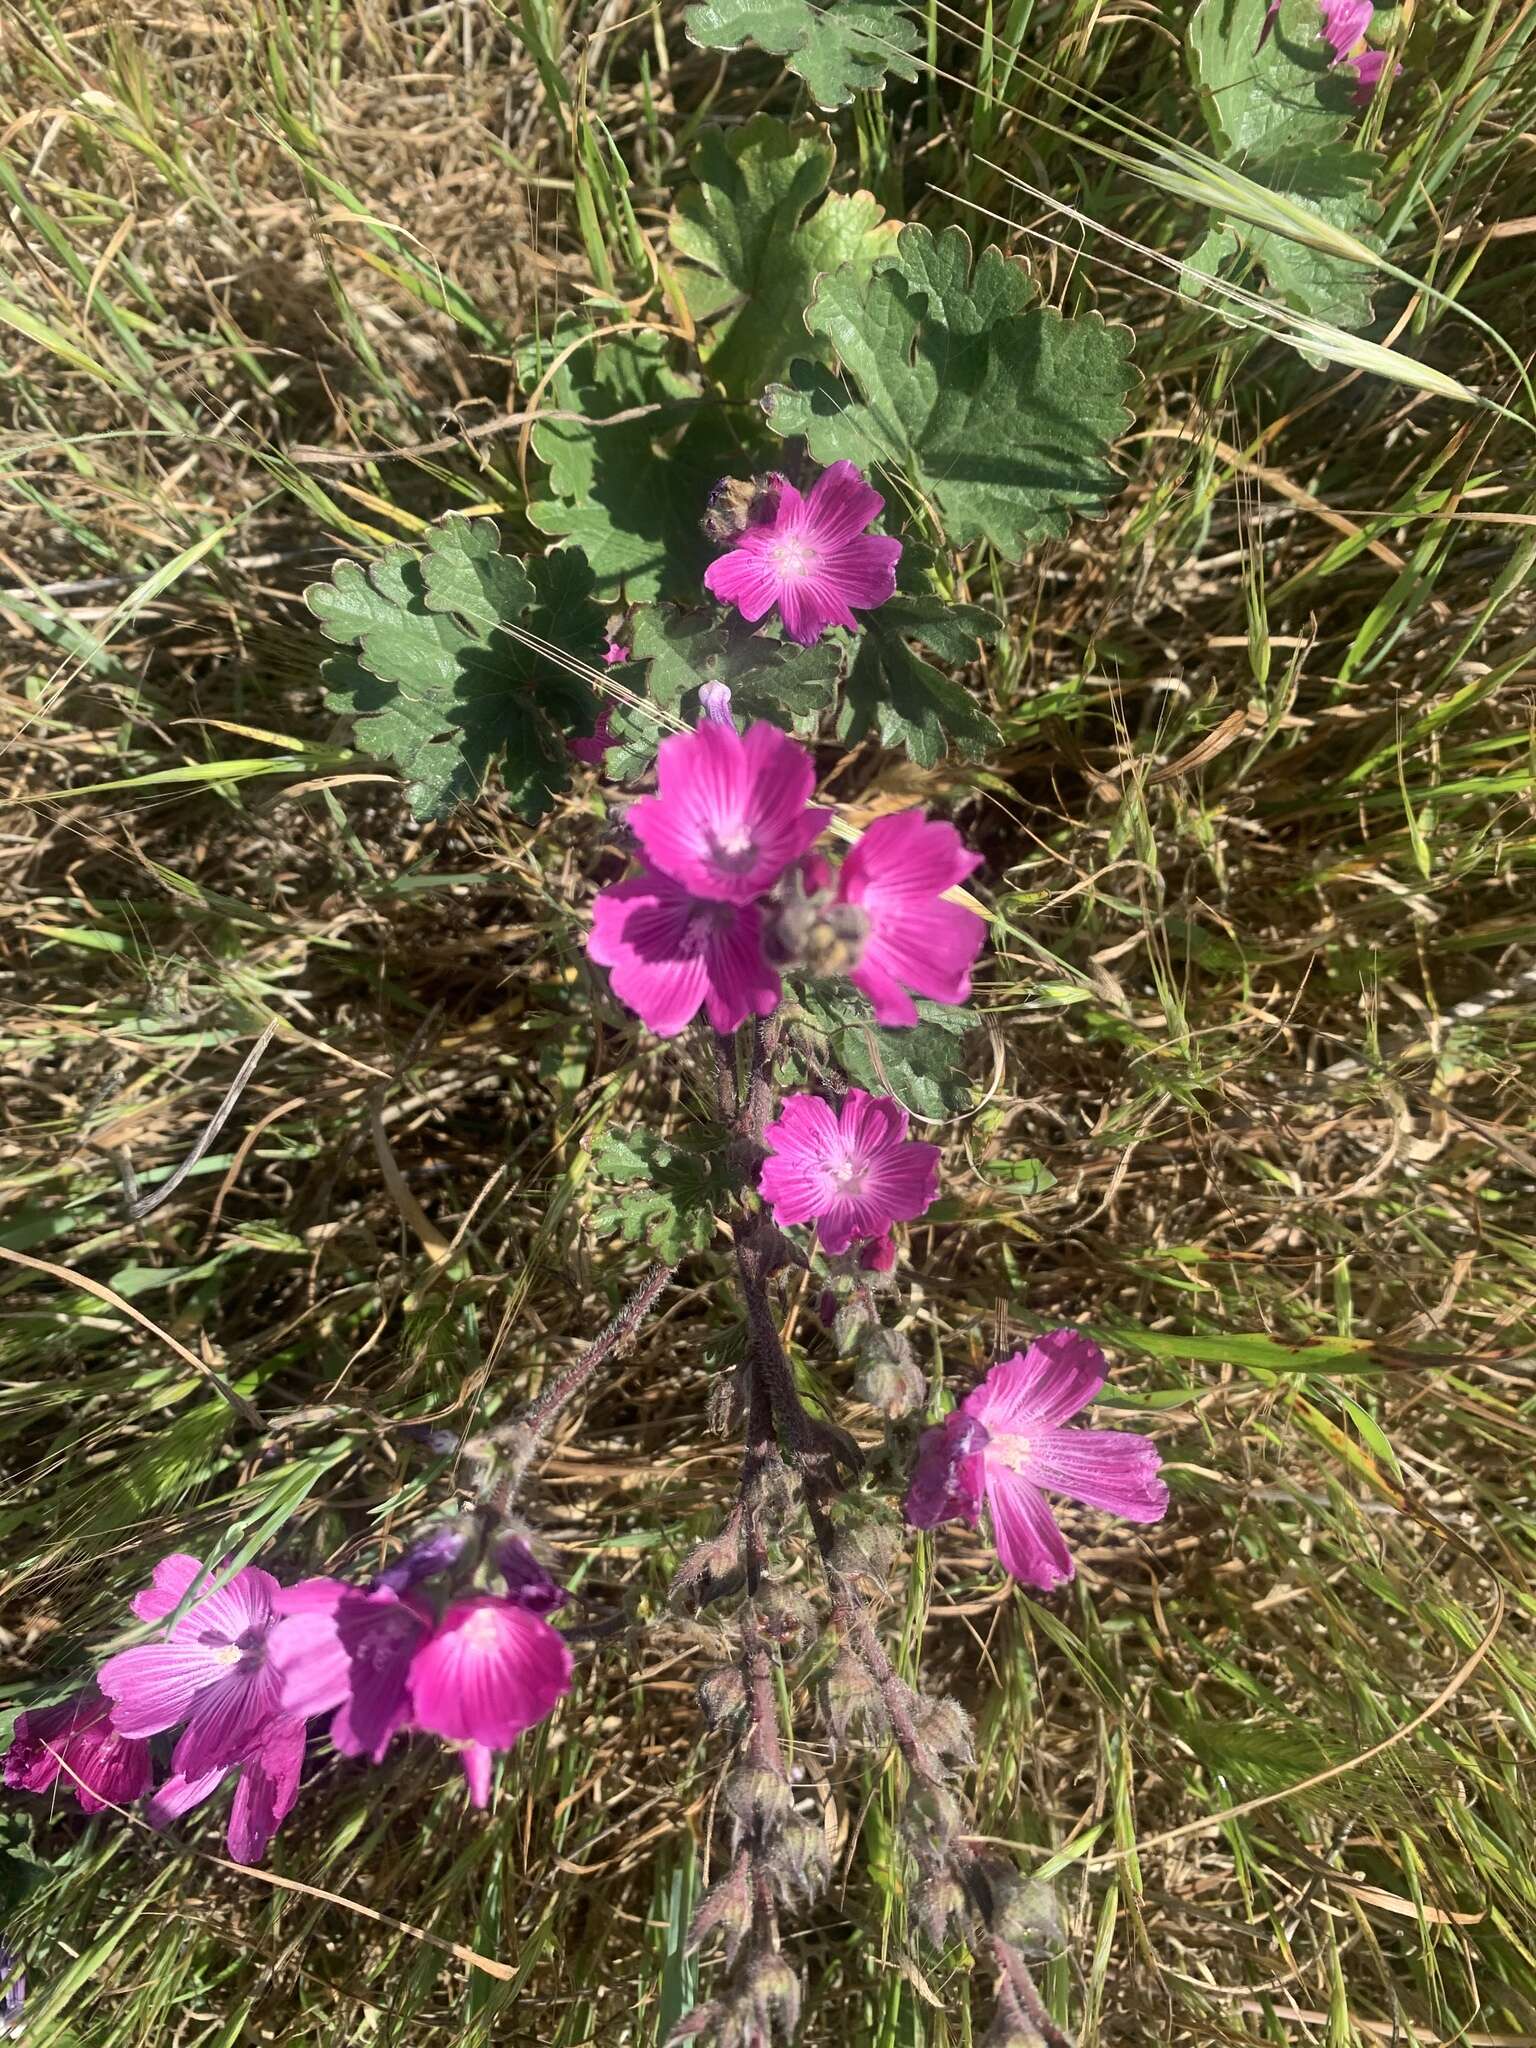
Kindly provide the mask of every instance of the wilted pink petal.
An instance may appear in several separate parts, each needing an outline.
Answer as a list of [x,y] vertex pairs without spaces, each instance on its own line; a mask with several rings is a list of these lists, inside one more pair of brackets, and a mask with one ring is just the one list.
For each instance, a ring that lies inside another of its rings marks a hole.
[[661,1037],[677,1036],[703,1007],[714,1030],[728,1033],[749,1016],[770,1014],[780,999],[781,981],[763,957],[761,913],[756,905],[739,905],[698,898],[663,874],[642,870],[638,875],[602,890],[595,900],[587,953],[595,962],[609,968],[614,993]]
[[658,794],[635,804],[628,818],[650,866],[699,897],[743,906],[773,887],[790,864],[807,852],[827,823],[828,813],[809,803],[816,778],[808,751],[774,726],[759,721],[739,735],[730,721],[705,717],[693,731],[669,736],[658,749]]
[[507,1535],[497,1544],[495,1555],[496,1565],[506,1584],[509,1598],[532,1613],[545,1614],[556,1611],[568,1603],[570,1596],[567,1590],[557,1583],[536,1557],[528,1543],[517,1535]]
[[[1092,1508],[1143,1524],[1162,1519],[1169,1499],[1156,1445],[1138,1434],[1061,1427],[1099,1393],[1106,1375],[1102,1352],[1080,1332],[1063,1328],[1034,1341],[1026,1350],[997,1363],[943,1425],[955,1435],[944,1441],[935,1429],[925,1433],[907,1502],[907,1520],[923,1528],[953,1517],[973,1522],[977,1484],[985,1491],[1000,1560],[1014,1578],[1048,1591],[1072,1578],[1075,1564],[1044,1495],[1046,1489]],[[967,1424],[980,1435],[961,1434]]]
[[893,1221],[914,1219],[930,1206],[937,1193],[940,1152],[935,1145],[906,1140],[908,1113],[892,1099],[850,1089],[838,1114],[822,1098],[806,1094],[785,1097],[778,1118],[763,1131],[769,1155],[760,1169],[759,1190],[780,1227],[815,1221],[821,1246],[830,1254],[845,1252],[853,1241],[883,1236]]
[[380,1762],[394,1734],[410,1721],[408,1678],[412,1657],[433,1629],[430,1610],[383,1587],[368,1592],[335,1580],[309,1580],[278,1595],[280,1618],[272,1632],[270,1658],[279,1679],[281,1712],[300,1719],[335,1710],[330,1732],[335,1747],[344,1755],[367,1755]]
[[[1354,96],[1354,104],[1360,108],[1369,104],[1389,61],[1386,52],[1372,49],[1362,51],[1348,62],[1357,80]],[[1393,62],[1393,77],[1402,75],[1403,65]]]
[[302,1720],[278,1718],[269,1723],[260,1742],[241,1770],[230,1812],[226,1841],[232,1859],[250,1865],[261,1863],[275,1831],[296,1802],[305,1748],[305,1725]]
[[894,1268],[897,1256],[895,1243],[890,1233],[886,1232],[868,1242],[859,1253],[858,1262],[861,1269],[874,1272],[889,1272]]
[[805,497],[782,476],[775,476],[755,500],[749,521],[734,543],[705,573],[706,588],[723,602],[734,603],[748,621],[756,622],[777,604],[786,637],[800,644],[813,644],[833,625],[856,631],[855,611],[875,608],[893,596],[902,543],[891,537],[869,535],[865,530],[884,510],[884,498],[862,479],[852,462],[838,461],[825,470]]
[[979,1519],[983,1490],[981,1451],[987,1435],[984,1425],[957,1408],[941,1423],[925,1430],[920,1440],[905,1506],[906,1519],[911,1526],[927,1529],[958,1518],[975,1527]]
[[587,765],[600,768],[609,749],[615,743],[611,728],[610,712],[605,709],[600,714],[590,736],[567,739],[567,751],[576,759]]
[[410,1686],[416,1724],[453,1742],[480,1744],[490,1750],[509,1748],[523,1731],[546,1717],[570,1686],[571,1656],[563,1637],[546,1621],[509,1600],[478,1595],[450,1607],[433,1637],[417,1652],[411,1667]]
[[985,939],[985,923],[973,910],[943,900],[944,892],[965,880],[979,863],[949,823],[928,820],[920,809],[877,818],[847,855],[838,881],[837,902],[859,907],[869,924],[851,979],[869,998],[880,1024],[911,1027],[919,1018],[910,992],[948,1004],[964,1003],[970,995],[970,972]]
[[152,1767],[149,1741],[122,1736],[112,1725],[110,1703],[92,1685],[73,1698],[48,1709],[22,1712],[15,1721],[3,1777],[9,1788],[41,1793],[57,1781],[61,1789],[72,1791],[81,1809],[89,1813],[133,1804],[150,1786]]

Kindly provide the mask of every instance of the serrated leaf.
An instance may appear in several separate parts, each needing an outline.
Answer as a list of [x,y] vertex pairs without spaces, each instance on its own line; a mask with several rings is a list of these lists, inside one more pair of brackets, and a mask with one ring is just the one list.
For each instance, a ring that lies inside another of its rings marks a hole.
[[818,463],[848,458],[865,471],[878,464],[898,472],[934,508],[947,541],[954,547],[985,539],[1014,561],[1039,537],[1064,534],[1071,511],[1100,513],[1119,484],[1108,450],[1131,420],[1123,401],[1136,379],[1127,362],[1132,337],[1094,313],[1069,320],[1041,303],[1023,265],[989,245],[972,266],[970,241],[958,227],[936,236],[909,225],[868,281],[845,269],[821,279],[806,317],[808,328],[831,344],[843,376],[797,361],[789,386],[774,386],[768,397],[774,432],[805,437]]
[[479,792],[496,763],[509,799],[526,818],[537,818],[568,780],[567,738],[592,731],[596,702],[583,678],[523,642],[509,628],[519,628],[589,667],[598,660],[604,616],[593,600],[590,572],[574,554],[525,568],[499,552],[494,524],[451,517],[427,533],[420,547],[393,547],[371,564],[339,563],[328,582],[312,586],[305,595],[326,636],[347,650],[321,663],[327,703],[357,719],[359,743],[395,763],[411,778],[410,799],[416,816],[437,817]]
[[902,0],[706,0],[689,8],[684,21],[689,38],[703,48],[735,50],[750,41],[769,53],[783,57],[788,68],[803,79],[814,102],[826,110],[846,105],[857,91],[879,89],[888,74],[911,82],[918,74],[909,54],[918,48],[920,33]]
[[[833,701],[842,662],[842,648],[831,639],[800,648],[749,626],[733,614],[728,618],[664,605],[642,609],[633,619],[628,630],[633,658],[646,664],[643,694],[649,703],[689,724],[697,722],[700,689],[708,682],[722,682],[732,690],[732,712],[741,722],[759,718],[806,736],[814,732],[820,712]],[[608,773],[622,779],[647,765],[672,723],[627,706],[614,708],[609,721],[617,745],[607,758]]]
[[890,1095],[921,1117],[936,1120],[952,1117],[968,1107],[975,1091],[961,1064],[961,1043],[978,1022],[972,1009],[918,1000],[919,1025],[908,1029],[888,1029],[877,1026],[865,997],[849,984],[836,982],[796,983],[802,1028],[808,1028],[826,1041],[826,1048],[852,1082],[874,1093]]
[[733,396],[755,397],[811,346],[803,319],[817,276],[845,265],[864,277],[898,231],[869,192],[825,196],[835,163],[835,148],[825,127],[796,136],[785,124],[761,113],[730,135],[707,130],[690,165],[698,182],[682,191],[670,221],[671,242],[689,261],[678,276],[692,318],[703,323],[728,308],[709,329],[703,355],[713,377]]
[[[1352,332],[1369,324],[1378,275],[1368,268],[1286,235],[1232,216],[1218,221],[1185,260],[1186,290],[1199,297],[1202,276],[1221,276],[1251,286],[1253,268],[1262,271],[1272,297],[1304,314]],[[1266,163],[1250,166],[1248,173],[1330,225],[1363,238],[1378,218],[1379,209],[1370,193],[1373,159],[1342,146],[1288,151]]]
[[909,643],[916,641],[956,664],[975,660],[978,641],[994,642],[1001,630],[1000,621],[978,606],[945,604],[936,597],[899,595],[869,614],[858,640],[846,690],[840,736],[854,739],[873,727],[885,747],[902,749],[921,766],[933,766],[950,752],[964,759],[982,759],[1002,744],[998,728],[963,685],[922,659]]
[[599,1182],[609,1185],[593,1216],[594,1226],[603,1233],[619,1232],[627,1241],[646,1245],[667,1264],[676,1264],[687,1252],[705,1249],[714,1237],[716,1215],[730,1196],[719,1145],[675,1143],[645,1129],[606,1133],[591,1152],[593,1172]]
[[[741,463],[742,451],[718,405],[700,409],[697,385],[670,367],[667,336],[647,331],[598,339],[576,350],[552,377],[548,390],[549,410],[576,413],[582,418],[540,421],[532,431],[532,450],[550,468],[544,494],[528,505],[529,518],[541,531],[578,545],[591,566],[600,594],[642,600],[662,594],[682,595],[696,589],[710,554],[698,525],[711,488]],[[593,424],[639,407],[656,407],[645,416],[613,426]]]
[[1270,0],[1202,0],[1190,20],[1187,37],[1191,68],[1207,124],[1220,154],[1251,171],[1250,159],[1265,159],[1285,150],[1327,147],[1343,135],[1352,111],[1353,77],[1334,66],[1334,53],[1323,34],[1322,11],[1316,0],[1284,0],[1273,26],[1264,34]]

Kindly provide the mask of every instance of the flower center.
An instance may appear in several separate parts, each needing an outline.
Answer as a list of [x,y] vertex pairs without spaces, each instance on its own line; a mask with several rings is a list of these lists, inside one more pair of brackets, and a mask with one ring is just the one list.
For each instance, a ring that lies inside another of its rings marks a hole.
[[818,563],[818,552],[811,543],[801,538],[789,537],[776,542],[769,550],[769,559],[783,579],[801,579],[813,573]]
[[478,1652],[488,1651],[497,1641],[499,1634],[498,1622],[493,1612],[481,1608],[463,1624],[461,1633],[465,1647]]
[[714,865],[730,875],[747,873],[756,863],[758,856],[757,843],[745,824],[738,824],[720,833],[711,834],[710,841],[711,854]]
[[865,1192],[868,1179],[868,1162],[856,1157],[848,1157],[831,1165],[830,1178],[835,1189],[842,1195],[848,1197],[859,1197]]
[[716,935],[730,920],[731,914],[730,906],[699,901],[690,912],[687,923],[678,944],[678,957],[685,959],[697,958],[708,950]]
[[991,1436],[987,1446],[988,1455],[994,1458],[1016,1472],[1022,1471],[1029,1461],[1032,1451],[1032,1438],[1023,1434],[999,1433]]

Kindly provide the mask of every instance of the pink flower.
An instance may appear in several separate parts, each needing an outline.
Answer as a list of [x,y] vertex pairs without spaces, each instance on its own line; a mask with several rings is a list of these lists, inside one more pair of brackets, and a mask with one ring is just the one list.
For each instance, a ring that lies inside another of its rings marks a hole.
[[928,1528],[956,1518],[975,1526],[985,1494],[1000,1561],[1014,1578],[1048,1592],[1073,1578],[1075,1565],[1042,1489],[1128,1520],[1148,1524],[1161,1519],[1169,1506],[1159,1453],[1150,1440],[1132,1433],[1060,1427],[1093,1400],[1106,1381],[1105,1361],[1097,1346],[1076,1330],[1060,1329],[1034,1340],[1026,1350],[994,1365],[984,1380],[943,1423],[923,1433],[906,1502],[906,1519],[914,1527]]
[[766,1127],[763,1140],[771,1152],[760,1169],[759,1190],[781,1228],[815,1220],[822,1248],[831,1255],[846,1251],[854,1241],[884,1236],[893,1221],[917,1218],[932,1204],[938,1190],[939,1147],[906,1140],[908,1114],[896,1101],[852,1089],[837,1115],[822,1098],[806,1094],[785,1097],[778,1119]]
[[859,1267],[865,1271],[883,1273],[891,1271],[895,1267],[897,1255],[896,1247],[891,1235],[887,1232],[871,1240],[861,1248],[858,1258]]
[[607,640],[602,659],[605,665],[610,667],[625,664],[631,657],[630,650],[612,637]]
[[16,1719],[4,1770],[4,1782],[10,1789],[41,1793],[60,1780],[87,1813],[131,1805],[150,1787],[152,1771],[149,1741],[123,1736],[112,1727],[110,1702],[93,1686],[51,1708],[23,1711]]
[[729,1033],[750,1015],[769,1015],[780,1000],[780,980],[763,956],[761,913],[757,907],[698,898],[665,874],[645,870],[598,893],[586,949],[594,962],[609,968],[614,993],[661,1037],[677,1036],[703,1006],[714,1030]]
[[755,501],[748,522],[730,550],[711,564],[704,578],[707,589],[720,601],[735,604],[745,619],[754,623],[777,605],[786,638],[803,645],[814,644],[831,625],[857,630],[853,607],[868,611],[892,597],[901,542],[865,532],[884,509],[884,501],[849,461],[838,461],[825,470],[805,497],[783,476],[774,476]]
[[416,1725],[465,1746],[465,1769],[474,1802],[482,1806],[489,1794],[489,1752],[510,1748],[524,1730],[547,1717],[570,1686],[572,1660],[565,1640],[546,1620],[512,1600],[478,1594],[450,1606],[433,1636],[414,1656],[409,1681]]
[[850,851],[839,876],[836,902],[857,907],[868,922],[849,978],[869,997],[879,1024],[911,1027],[919,1017],[909,992],[948,1004],[964,1003],[970,994],[970,971],[985,939],[985,923],[975,912],[943,900],[944,891],[962,882],[979,864],[980,857],[968,851],[951,824],[928,820],[922,810],[908,810],[876,819]]
[[[249,1866],[260,1863],[276,1830],[296,1801],[305,1748],[305,1721],[279,1715],[269,1720],[253,1741],[249,1753],[238,1760],[239,1774],[225,1838],[232,1859]],[[176,1774],[161,1786],[145,1810],[151,1825],[160,1828],[181,1817],[211,1796],[226,1777],[229,1765],[221,1765],[198,1775]]]
[[[275,1618],[276,1580],[262,1570],[248,1567],[194,1602],[161,1640],[134,1647],[108,1660],[97,1676],[102,1690],[113,1700],[112,1723],[118,1734],[138,1738],[187,1722],[173,1754],[173,1768],[181,1777],[198,1778],[241,1760],[278,1706],[278,1681],[268,1656],[268,1637]],[[134,1598],[133,1609],[141,1619],[161,1619],[178,1606],[205,1571],[197,1558],[175,1553],[156,1566],[151,1587]]]
[[746,905],[774,886],[787,868],[807,852],[824,828],[829,814],[809,803],[816,777],[809,753],[776,727],[758,721],[743,736],[727,721],[706,717],[694,730],[668,737],[658,750],[658,793],[635,804],[628,818],[650,865],[699,898]]
[[[1368,105],[1388,61],[1385,53],[1363,47],[1363,39],[1373,20],[1373,0],[1319,0],[1322,36],[1333,52],[1332,67],[1347,66],[1356,78],[1355,106]],[[1282,0],[1272,0],[1259,39],[1259,48],[1266,41],[1279,17]],[[1401,75],[1402,65],[1394,64],[1394,75]]]
[[590,736],[567,739],[566,746],[571,756],[587,765],[600,768],[608,750],[615,742],[611,729],[610,714],[605,708],[600,714]]
[[280,1704],[283,1714],[301,1719],[335,1710],[329,1733],[337,1750],[347,1756],[369,1755],[375,1763],[381,1761],[394,1735],[410,1723],[411,1713],[408,1680],[412,1659],[434,1628],[431,1610],[388,1589],[364,1591],[332,1578],[310,1578],[277,1594],[278,1621],[271,1635],[270,1656],[280,1681]]

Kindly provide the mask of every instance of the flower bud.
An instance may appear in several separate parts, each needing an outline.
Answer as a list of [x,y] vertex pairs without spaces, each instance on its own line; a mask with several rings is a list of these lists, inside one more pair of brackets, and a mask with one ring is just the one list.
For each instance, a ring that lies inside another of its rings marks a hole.
[[808,1598],[796,1588],[772,1582],[761,1587],[756,1602],[756,1614],[762,1633],[775,1644],[792,1652],[800,1648],[816,1634],[818,1625],[816,1612]]
[[906,1338],[900,1332],[877,1327],[868,1334],[863,1345],[863,1362],[855,1382],[855,1393],[888,1421],[898,1421],[920,1409],[926,1398],[927,1382]]
[[876,1682],[863,1663],[846,1645],[840,1647],[822,1682],[823,1704],[826,1717],[835,1741],[863,1740],[866,1744],[883,1740],[889,1734],[889,1719]]
[[701,1711],[708,1727],[713,1730],[742,1713],[746,1705],[745,1686],[740,1669],[733,1664],[709,1671],[698,1684],[697,1695]]
[[867,1296],[861,1293],[853,1296],[838,1307],[832,1322],[834,1341],[840,1355],[846,1355],[854,1349],[872,1320],[872,1312]]
[[748,1972],[746,1986],[765,2040],[780,2038],[787,2042],[793,2035],[798,2024],[801,2005],[800,1981],[783,1957],[776,1951],[755,1958]]
[[964,1889],[946,1869],[924,1879],[917,1888],[913,1902],[915,1916],[929,1942],[936,1948],[944,1948],[952,1926],[957,1933],[963,1931],[968,1917],[967,1903]]
[[779,478],[769,475],[747,480],[729,477],[723,478],[710,491],[702,524],[703,535],[713,544],[723,547],[738,539],[772,495]]
[[824,1830],[819,1823],[796,1814],[790,1817],[766,1855],[767,1864],[781,1902],[789,1906],[798,1895],[808,1901],[819,1893],[830,1879],[831,1861]]
[[744,1578],[740,1565],[740,1540],[735,1528],[727,1527],[715,1536],[697,1545],[674,1574],[669,1597],[675,1606],[690,1600],[701,1606],[738,1590]]
[[539,1561],[527,1541],[519,1535],[508,1533],[498,1541],[495,1552],[495,1562],[506,1583],[509,1596],[515,1603],[536,1614],[548,1614],[565,1605],[570,1597],[568,1591],[557,1583]]
[[828,1288],[822,1290],[818,1300],[817,1315],[824,1328],[832,1329],[836,1324],[838,1313],[838,1305],[836,1296],[832,1289]]
[[376,1576],[371,1589],[405,1593],[419,1583],[448,1569],[460,1558],[467,1544],[469,1532],[466,1526],[457,1523],[439,1525],[410,1546],[401,1558]]
[[752,1899],[748,1858],[744,1853],[736,1859],[730,1872],[707,1891],[695,1912],[688,1931],[686,1946],[690,1952],[697,1949],[714,1933],[720,1933],[724,1942],[727,1961],[732,1960],[740,1943],[750,1928],[752,1917]]
[[755,1826],[763,1837],[774,1834],[792,1810],[791,1793],[787,1780],[778,1772],[762,1766],[745,1765],[733,1770],[726,1780],[724,1791],[725,1805],[735,1820],[737,1841],[749,1827]]
[[915,1720],[917,1734],[924,1745],[939,1758],[961,1765],[968,1765],[974,1761],[971,1719],[955,1700],[947,1696],[921,1695]]
[[924,1784],[915,1789],[908,1800],[903,1818],[903,1830],[913,1854],[921,1867],[930,1870],[948,1863],[953,1846],[964,1829],[965,1815],[958,1799],[943,1786]]
[[880,1592],[887,1591],[890,1575],[901,1549],[902,1539],[898,1528],[887,1520],[867,1517],[845,1522],[837,1531],[829,1560],[834,1569],[847,1577],[865,1580]]
[[981,1913],[989,1932],[1024,1954],[1037,1960],[1060,1953],[1066,1944],[1066,1930],[1051,1886],[1034,1879],[1025,1880],[1013,1866],[988,1857],[978,1872],[986,1897]]

